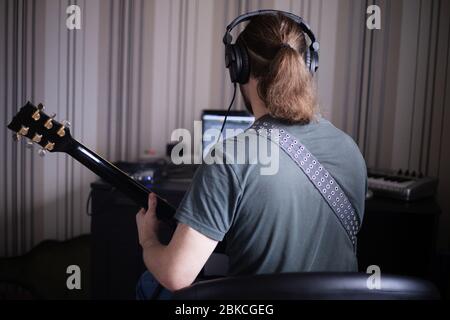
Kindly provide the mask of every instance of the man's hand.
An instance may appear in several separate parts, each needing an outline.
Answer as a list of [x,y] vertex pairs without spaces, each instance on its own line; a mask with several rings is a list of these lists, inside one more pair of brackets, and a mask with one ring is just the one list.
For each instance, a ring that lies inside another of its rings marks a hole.
[[143,208],[138,212],[136,216],[139,238],[139,242],[143,249],[143,254],[144,262],[147,268],[164,287],[171,291],[178,290],[189,285],[194,281],[216,246],[218,242],[209,238],[185,224],[179,223],[169,244],[163,246],[159,241],[157,236],[160,223],[157,219],[155,211],[157,202],[156,196],[150,193],[147,213]]
[[156,211],[157,199],[156,194],[150,193],[148,201],[148,209],[146,212],[143,208],[137,213],[136,217],[137,229],[138,227],[139,242],[142,247],[153,246],[151,245],[159,244],[158,236],[159,222],[156,216]]

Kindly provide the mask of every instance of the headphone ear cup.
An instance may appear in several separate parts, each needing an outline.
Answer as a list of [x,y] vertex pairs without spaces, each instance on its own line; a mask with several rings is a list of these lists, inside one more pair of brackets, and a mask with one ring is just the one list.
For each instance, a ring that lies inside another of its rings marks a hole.
[[312,51],[311,68],[311,72],[315,73],[317,70],[319,66],[319,59],[318,52],[316,51]]
[[237,61],[236,52],[236,51],[233,44],[227,44],[225,47],[225,66],[227,67],[230,74],[230,79],[233,83],[237,82],[239,69]]
[[248,82],[249,81],[250,73],[250,67],[249,58],[247,50],[244,46],[240,45],[236,45],[237,50],[239,50],[239,54],[241,62],[241,69],[239,74],[238,81],[240,84],[244,84]]
[[311,65],[311,52],[309,48],[305,51],[305,62],[307,69],[311,72],[312,72]]

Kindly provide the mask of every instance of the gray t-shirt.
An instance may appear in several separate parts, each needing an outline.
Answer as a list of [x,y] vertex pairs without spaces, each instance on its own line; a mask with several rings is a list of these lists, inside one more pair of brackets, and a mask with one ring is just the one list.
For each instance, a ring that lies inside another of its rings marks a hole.
[[[219,241],[226,238],[226,252],[230,260],[230,275],[315,271],[357,271],[357,262],[351,242],[340,222],[318,191],[293,161],[280,148],[279,157],[279,171],[273,175],[261,175],[260,164],[202,164],[197,171],[191,186],[180,205],[175,216],[178,221],[188,225],[209,238]],[[364,211],[364,204],[367,185],[367,174],[365,162],[357,146],[352,139],[325,119],[321,118],[306,125],[283,125],[285,129],[296,137],[318,160],[332,175],[345,192],[362,221]],[[239,135],[232,139],[239,145],[247,142]]]

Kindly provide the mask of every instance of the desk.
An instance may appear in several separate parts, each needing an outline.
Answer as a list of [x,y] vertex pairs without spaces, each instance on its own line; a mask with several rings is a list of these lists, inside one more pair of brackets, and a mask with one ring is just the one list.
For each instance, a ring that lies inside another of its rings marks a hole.
[[[130,199],[103,181],[97,181],[92,184],[91,223],[91,229],[92,245],[91,249],[92,295],[93,299],[135,299],[135,286],[139,277],[145,269],[142,259],[142,251],[139,245],[135,216],[140,208]],[[163,182],[153,189],[171,203],[179,203],[189,186],[190,182]]]
[[[419,202],[407,203],[381,198],[374,198],[366,201],[366,211],[361,231],[358,236],[358,255],[360,271],[365,271],[369,265],[378,265],[383,273],[389,273],[427,277],[434,251],[437,220],[440,213],[440,208],[433,199],[424,200]],[[135,285],[140,275],[145,269],[142,259],[142,253],[140,249],[135,221],[135,215],[139,209],[133,202],[104,182],[99,181],[92,184],[92,220],[91,224],[92,242],[92,295],[94,299],[134,299]],[[173,203],[178,205],[189,186],[189,182],[166,181],[154,186],[155,191]]]
[[365,215],[361,230],[358,235],[358,259],[360,271],[365,271],[369,265],[377,265],[381,268],[381,272],[422,277],[429,277],[431,264],[435,254],[438,221],[441,210],[434,199],[426,199],[411,203],[375,197],[366,201]]

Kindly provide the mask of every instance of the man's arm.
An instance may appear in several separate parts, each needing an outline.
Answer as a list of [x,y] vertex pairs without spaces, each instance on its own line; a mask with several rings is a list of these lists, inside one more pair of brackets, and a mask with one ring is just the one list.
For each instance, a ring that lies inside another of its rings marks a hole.
[[138,213],[136,218],[139,236],[139,242],[143,249],[144,262],[147,268],[160,283],[167,289],[171,291],[175,291],[190,285],[195,279],[201,270],[216,246],[218,242],[211,239],[198,232],[187,225],[180,223],[177,227],[173,236],[170,242],[167,246],[160,243],[157,236],[159,222],[156,217],[155,211],[157,198],[154,194],[150,194],[149,199],[149,203],[147,213],[142,209]]

